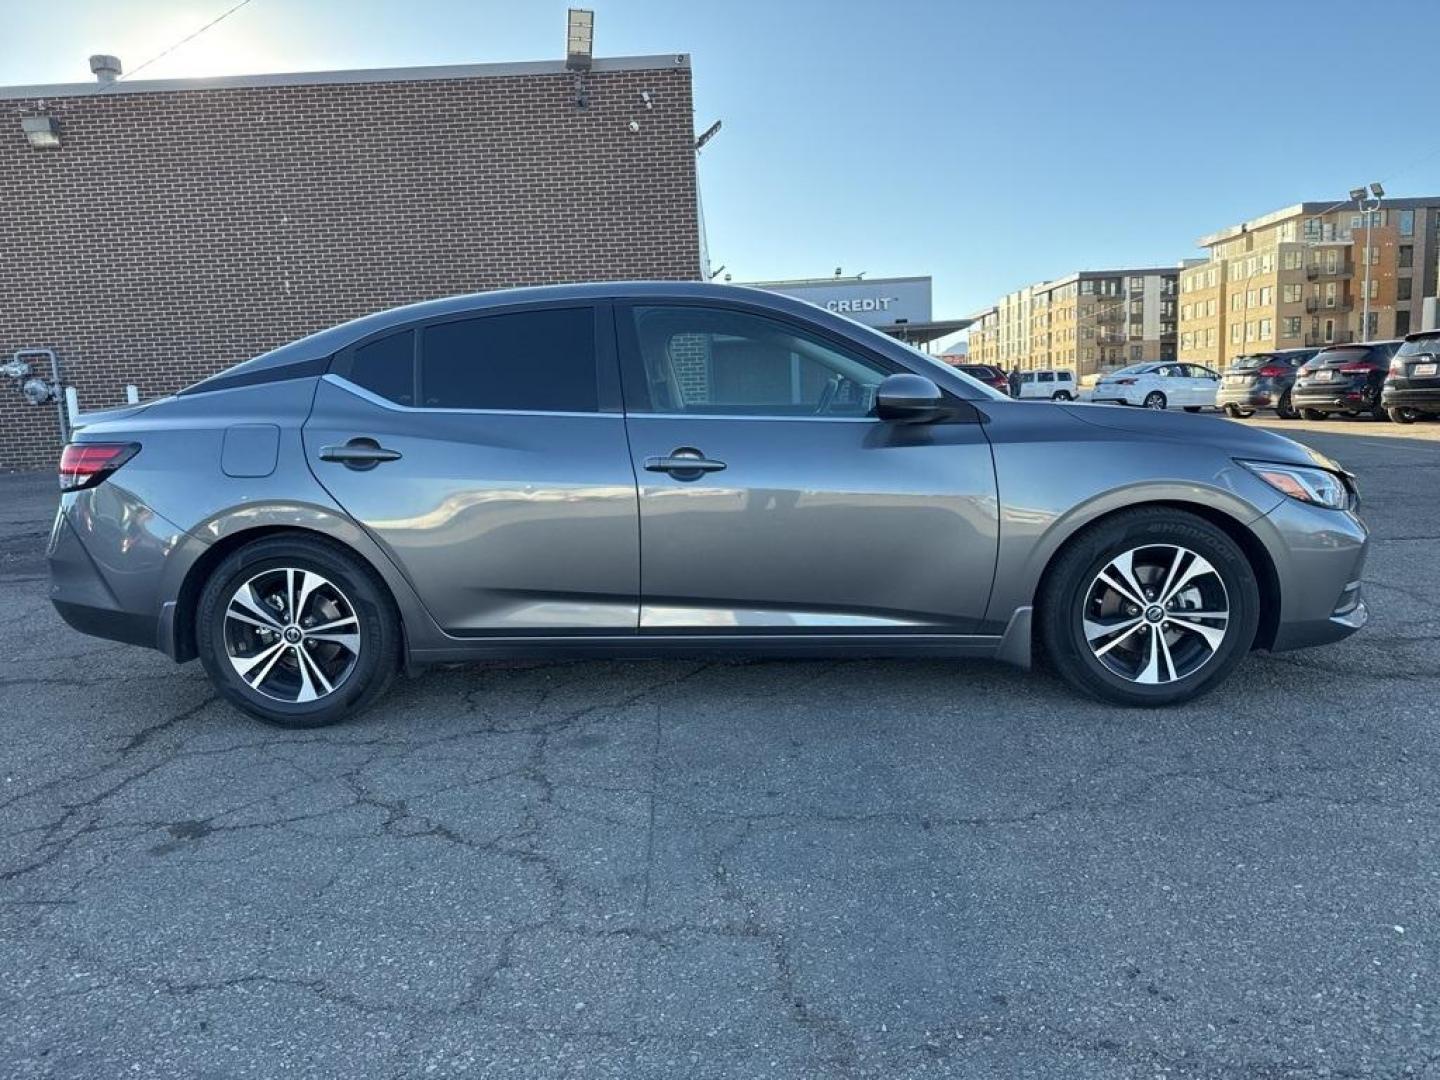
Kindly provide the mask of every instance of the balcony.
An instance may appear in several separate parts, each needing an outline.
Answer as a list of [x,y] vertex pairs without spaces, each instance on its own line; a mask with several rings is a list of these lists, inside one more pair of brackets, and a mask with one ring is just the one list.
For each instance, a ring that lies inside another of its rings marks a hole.
[[1349,331],[1337,331],[1329,338],[1322,334],[1316,333],[1307,333],[1304,340],[1307,347],[1323,347],[1333,345],[1347,344],[1353,341],[1353,333]]
[[1095,317],[1097,322],[1104,324],[1108,323],[1112,324],[1126,321],[1127,314],[1123,305],[1116,304],[1108,307],[1101,307]]
[[1125,334],[1121,332],[1115,332],[1103,331],[1097,333],[1095,339],[1098,344],[1103,345],[1120,345],[1125,343],[1127,339]]

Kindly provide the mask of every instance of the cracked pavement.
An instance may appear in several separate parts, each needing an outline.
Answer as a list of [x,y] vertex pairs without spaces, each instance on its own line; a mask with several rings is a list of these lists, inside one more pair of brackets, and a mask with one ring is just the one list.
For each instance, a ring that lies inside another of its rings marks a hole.
[[70,632],[48,606],[42,549],[55,499],[52,475],[0,477],[0,1075],[8,1077],[926,1077],[1440,1077],[1440,442],[1362,423],[1281,426],[1357,471],[1375,541],[1365,578],[1372,625],[1340,646],[1248,660],[1228,685],[1195,705],[1159,713],[1115,709],[1073,697],[1051,678],[994,665],[920,661],[511,663],[448,669],[400,682],[380,705],[344,727],[293,734],[266,728],[217,703],[198,667]]

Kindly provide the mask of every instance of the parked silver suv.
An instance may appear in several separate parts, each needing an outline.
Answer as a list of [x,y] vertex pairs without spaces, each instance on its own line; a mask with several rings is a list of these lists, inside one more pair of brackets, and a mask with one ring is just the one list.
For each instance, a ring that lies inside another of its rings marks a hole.
[[430,302],[362,318],[284,346],[165,399],[93,418],[62,455],[62,501],[49,547],[54,605],[76,629],[200,660],[225,698],[265,720],[296,727],[332,723],[375,698],[399,668],[484,657],[712,654],[988,656],[1027,666],[1036,647],[1071,685],[1116,703],[1155,706],[1188,698],[1218,683],[1251,648],[1285,649],[1339,639],[1365,623],[1359,580],[1367,541],[1351,478],[1334,463],[1282,437],[1216,419],[1066,403],[1043,409],[1012,400],[881,334],[802,302],[756,290],[700,284],[612,284],[499,292]]

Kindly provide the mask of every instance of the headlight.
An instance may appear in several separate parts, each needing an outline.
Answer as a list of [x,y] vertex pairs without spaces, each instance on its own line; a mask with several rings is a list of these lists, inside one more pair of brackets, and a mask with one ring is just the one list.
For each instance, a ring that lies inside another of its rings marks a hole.
[[1242,465],[1279,492],[1303,502],[1328,508],[1344,510],[1351,507],[1352,494],[1340,476],[1323,469],[1261,462],[1241,461]]

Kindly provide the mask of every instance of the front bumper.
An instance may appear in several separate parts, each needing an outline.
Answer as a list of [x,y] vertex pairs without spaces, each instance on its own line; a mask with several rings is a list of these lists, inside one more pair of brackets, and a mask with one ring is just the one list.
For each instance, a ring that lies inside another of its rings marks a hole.
[[1275,562],[1281,600],[1272,648],[1273,652],[1339,641],[1364,626],[1369,616],[1360,585],[1369,541],[1368,529],[1354,513],[1329,510],[1287,499],[1263,519],[1273,530],[1282,547]]

